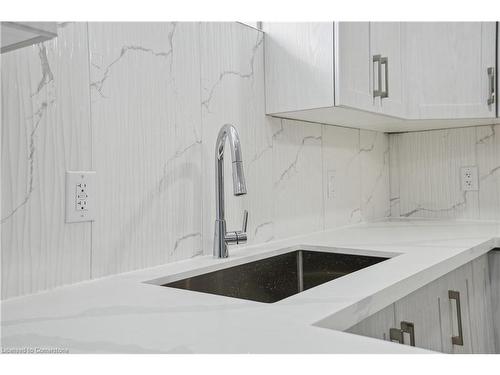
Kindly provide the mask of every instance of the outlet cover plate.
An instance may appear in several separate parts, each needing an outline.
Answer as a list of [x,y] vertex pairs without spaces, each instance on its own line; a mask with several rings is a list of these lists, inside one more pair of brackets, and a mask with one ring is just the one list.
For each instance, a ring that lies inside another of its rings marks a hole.
[[461,184],[461,191],[479,191],[478,174],[478,166],[465,166],[460,168]]
[[95,171],[66,171],[66,197],[65,201],[66,213],[66,223],[70,223],[92,221],[94,220],[95,206],[96,202],[94,189],[95,185]]

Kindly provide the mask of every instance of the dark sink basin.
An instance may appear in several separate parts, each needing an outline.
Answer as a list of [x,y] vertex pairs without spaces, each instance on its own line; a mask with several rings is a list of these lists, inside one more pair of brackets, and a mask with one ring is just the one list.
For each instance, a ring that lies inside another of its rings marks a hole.
[[168,283],[162,286],[213,294],[268,303],[273,303],[306,290],[388,259],[389,258],[302,250],[298,250],[232,267]]

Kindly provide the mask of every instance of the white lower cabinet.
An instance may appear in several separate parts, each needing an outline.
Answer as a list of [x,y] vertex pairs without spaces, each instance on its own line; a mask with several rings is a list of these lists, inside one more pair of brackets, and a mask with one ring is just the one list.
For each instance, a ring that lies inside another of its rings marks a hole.
[[488,255],[489,271],[490,275],[491,295],[491,308],[493,319],[492,325],[493,323],[492,331],[494,336],[495,346],[495,352],[500,354],[500,251],[491,251]]
[[493,302],[499,298],[494,298],[492,291],[494,289],[499,290],[498,286],[500,285],[499,272],[497,271],[497,280],[491,280],[490,265],[494,265],[494,260],[497,260],[496,268],[499,269],[500,265],[500,251],[491,251],[490,253],[478,258],[471,263],[472,273],[472,282],[469,286],[469,305],[471,321],[470,328],[473,352],[478,353],[496,353],[500,352],[500,346],[497,351],[495,348],[495,335],[494,330],[495,318],[497,321],[497,326],[500,322],[500,315],[493,313]]
[[472,282],[472,271],[471,264],[469,263],[438,279],[436,287],[436,294],[438,295],[439,303],[441,325],[443,352],[448,353],[474,353],[471,336],[471,329],[470,300],[474,298],[470,294],[470,286]]
[[400,300],[395,303],[395,309],[396,323],[393,327],[393,332],[396,331],[396,335],[393,334],[392,341],[397,341],[397,331],[400,330],[401,339],[398,341],[403,344],[412,345],[413,340],[415,346],[436,351],[442,351],[442,335],[440,325],[438,286],[436,281],[421,288]]
[[347,332],[380,339],[388,340],[446,353],[499,353],[500,321],[500,251],[492,251],[428,284],[348,329]]
[[389,333],[390,327],[394,327],[395,323],[395,315],[394,304],[392,304],[387,307],[363,320],[357,324],[347,330],[347,332],[351,333],[365,336],[385,340],[389,340]]

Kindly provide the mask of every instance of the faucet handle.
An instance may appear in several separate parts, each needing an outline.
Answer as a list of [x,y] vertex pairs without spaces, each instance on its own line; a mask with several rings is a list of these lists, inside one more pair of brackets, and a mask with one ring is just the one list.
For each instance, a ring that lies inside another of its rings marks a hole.
[[248,218],[248,211],[244,209],[243,218],[242,231],[237,231],[227,232],[224,237],[225,242],[228,244],[243,244],[247,242],[248,237],[246,232],[247,228]]
[[246,210],[244,210],[243,217],[242,231],[244,234],[247,230],[248,216],[248,211]]

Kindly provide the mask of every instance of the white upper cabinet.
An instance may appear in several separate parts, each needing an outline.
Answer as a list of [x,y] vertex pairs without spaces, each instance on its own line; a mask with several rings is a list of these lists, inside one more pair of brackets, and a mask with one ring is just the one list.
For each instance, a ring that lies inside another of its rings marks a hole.
[[[402,54],[403,50],[403,41],[404,23],[392,22],[378,22],[370,23],[370,50],[372,66],[374,73],[374,90],[380,92],[376,99],[376,105],[378,112],[388,115],[400,117],[405,117],[404,96],[404,89],[403,58]],[[380,55],[380,63],[378,61]]]
[[262,25],[268,30],[265,37],[266,81],[266,107],[267,113],[278,113],[292,111],[299,109],[306,110],[321,107],[334,106],[334,59],[333,23],[266,23]]
[[405,73],[406,79],[408,112],[407,117],[413,119],[452,119],[475,118],[496,118],[496,104],[490,98],[494,85],[490,87],[494,75],[496,64],[496,24],[492,22],[411,22],[405,24],[406,31],[405,56]]
[[[370,37],[370,24],[366,22],[335,23],[335,52],[336,62],[331,61],[335,67],[335,104],[338,106],[343,106],[362,109],[368,111],[375,111],[375,99],[373,95],[373,69],[371,68]],[[266,50],[266,52],[273,53]]]
[[57,36],[57,26],[56,22],[1,22],[1,47],[0,52],[3,53],[27,46],[42,42],[53,38]]
[[492,91],[493,75],[496,71],[496,23],[427,23],[383,22],[341,22],[335,23],[264,23],[265,45],[266,111],[272,116],[359,128],[388,131],[422,130],[426,129],[496,123],[496,105]]
[[402,58],[402,24],[394,22],[381,22],[377,23],[361,22],[343,22],[335,24],[335,56],[336,102],[336,106],[343,106],[387,115],[404,117]]

